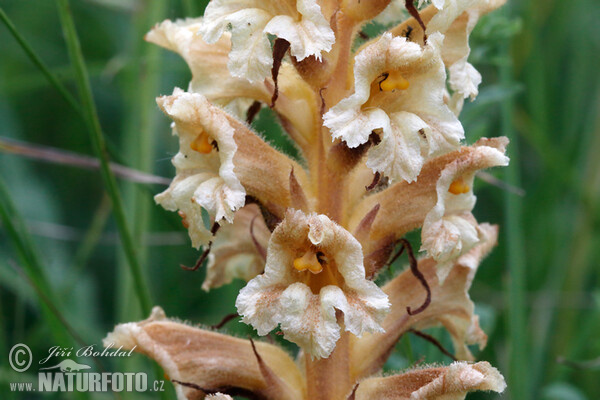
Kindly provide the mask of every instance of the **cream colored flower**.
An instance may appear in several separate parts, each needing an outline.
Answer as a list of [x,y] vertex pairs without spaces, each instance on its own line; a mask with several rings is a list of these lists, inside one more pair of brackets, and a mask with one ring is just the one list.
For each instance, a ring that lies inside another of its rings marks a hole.
[[205,10],[204,21],[200,31],[207,43],[215,43],[224,33],[227,28],[231,29],[232,47],[229,57],[229,69],[234,76],[243,77],[252,82],[262,81],[270,75],[273,62],[271,46],[267,35],[272,34],[289,42],[291,53],[299,61],[311,56],[320,59],[322,52],[331,50],[335,37],[316,0],[240,0],[212,0]]
[[387,297],[373,282],[366,280],[360,244],[351,234],[325,216],[290,210],[274,231],[269,242],[265,272],[252,280],[241,290],[236,302],[237,309],[244,321],[252,325],[260,335],[265,335],[280,325],[285,337],[299,345],[314,357],[328,357],[341,335],[335,310],[344,313],[344,329],[358,336],[366,332],[381,331],[380,323],[389,308]]
[[324,115],[324,124],[331,129],[333,138],[341,138],[349,147],[353,148],[367,142],[372,132],[380,133],[381,142],[369,150],[367,164],[373,170],[384,174],[393,180],[415,181],[426,159],[456,149],[464,136],[462,125],[444,102],[446,74],[439,50],[444,36],[437,34],[431,35],[426,46],[408,41],[403,37],[393,37],[387,32],[377,41],[367,46],[356,56],[354,69],[355,89],[352,95],[342,100]]
[[185,92],[176,88],[173,95],[160,97],[157,101],[162,110],[174,120],[175,132],[179,137],[180,149],[173,161],[177,175],[167,190],[155,197],[156,201],[168,210],[179,211],[184,225],[189,231],[193,246],[197,248],[210,242],[211,234],[202,221],[202,208],[208,211],[211,221],[219,223],[232,222],[235,211],[245,204],[247,194],[259,201],[272,213],[282,219],[284,209],[290,206],[291,198],[289,184],[290,171],[294,170],[299,184],[306,186],[306,173],[296,162],[271,147],[249,129],[247,125],[206,100],[202,94]]
[[208,258],[206,277],[201,288],[207,291],[229,283],[236,278],[248,281],[263,272],[267,245],[271,233],[266,226],[259,209],[255,204],[249,204],[237,211],[234,222],[221,227],[214,238]]
[[193,246],[197,248],[209,241],[211,234],[202,221],[201,208],[205,208],[217,223],[224,219],[229,222],[233,222],[233,213],[244,205],[246,192],[234,172],[233,158],[237,150],[237,145],[234,139],[234,130],[225,116],[215,110],[215,106],[211,105],[202,95],[183,92],[181,89],[176,89],[172,96],[159,98],[158,103],[162,110],[175,121],[174,133],[179,136],[180,151],[173,159],[173,164],[176,168],[177,175],[168,189],[155,197],[156,201],[168,210],[174,211],[179,210],[183,220],[184,226],[188,227]]
[[467,345],[477,345],[481,349],[487,344],[487,335],[480,329],[478,316],[474,312],[474,305],[468,294],[474,276],[480,264],[496,244],[498,231],[496,226],[481,223],[481,229],[484,233],[481,241],[475,247],[455,261],[443,285],[438,278],[438,264],[433,258],[423,258],[418,261],[418,268],[428,283],[431,291],[431,302],[423,312],[412,315],[407,314],[406,307],[416,308],[425,298],[425,291],[417,278],[407,269],[383,286],[383,290],[388,295],[392,305],[391,310],[382,323],[385,333],[366,334],[361,338],[352,340],[352,358],[356,366],[353,370],[353,376],[359,380],[378,372],[383,366],[388,355],[402,335],[412,328],[421,329],[442,325],[450,334],[454,347],[454,354],[458,359],[472,361],[473,357]]
[[[470,53],[469,37],[480,17],[499,7],[504,4],[506,0],[432,0],[431,6],[422,10],[421,17],[425,23],[427,36],[438,32],[444,34],[444,40],[441,49],[442,57],[448,71],[448,84],[453,93],[449,103],[455,113],[459,114],[466,98],[474,99],[478,93],[478,87],[481,82],[481,74],[467,61]],[[413,40],[421,40],[422,32],[416,21],[410,19],[391,31],[396,35],[403,35],[409,25],[414,32]],[[419,6],[423,5],[424,1],[420,1]]]
[[505,141],[500,149],[488,146],[483,142],[476,146],[473,158],[462,162],[458,160],[447,165],[442,171],[436,185],[437,202],[425,218],[422,230],[422,248],[439,263],[439,272],[440,280],[444,280],[454,259],[466,252],[479,242],[482,233],[471,213],[476,201],[476,197],[473,193],[473,180],[477,170],[497,166],[507,166],[509,159],[504,154]]
[[456,362],[447,367],[440,367],[417,369],[398,375],[375,378],[370,378],[360,382],[356,390],[354,400],[464,400],[468,392],[478,390],[502,392],[506,388],[506,384],[501,374],[487,362],[481,362],[474,364],[470,364],[463,362]]

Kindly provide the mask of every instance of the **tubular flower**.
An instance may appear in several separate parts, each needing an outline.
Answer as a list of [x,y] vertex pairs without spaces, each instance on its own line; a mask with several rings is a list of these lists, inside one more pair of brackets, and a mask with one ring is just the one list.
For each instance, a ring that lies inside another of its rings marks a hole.
[[[506,0],[432,0],[430,6],[425,8],[421,11],[420,16],[426,25],[426,34],[431,35],[437,32],[444,34],[444,40],[442,48],[442,57],[449,74],[448,85],[453,92],[449,104],[456,114],[460,113],[465,98],[474,99],[478,93],[478,86],[481,82],[481,74],[467,61],[470,53],[469,37],[480,17],[502,6]],[[420,43],[423,43],[423,31],[415,19],[410,18],[391,30],[394,35],[403,36],[409,31],[411,32],[410,39]],[[419,1],[420,8],[426,1]]]
[[236,214],[234,222],[220,228],[215,237],[208,258],[206,277],[202,285],[202,289],[208,291],[212,288],[216,288],[229,283],[235,278],[242,279],[248,281],[263,272],[267,245],[271,233],[266,226],[258,208],[255,204],[249,204],[240,209]]
[[290,210],[272,234],[269,244],[264,274],[253,279],[241,291],[235,304],[244,321],[255,327],[260,335],[266,335],[279,324],[286,338],[298,344],[312,355],[318,357],[328,357],[340,336],[336,310],[344,313],[344,325],[346,330],[358,336],[366,332],[381,331],[380,324],[389,307],[387,297],[373,282],[366,280],[360,243],[348,232],[325,216]]
[[321,52],[331,50],[335,37],[316,0],[298,0],[268,1],[246,0],[242,1],[232,0],[212,0],[206,9],[204,21],[200,30],[203,37],[208,43],[215,43],[224,33],[227,28],[231,28],[232,49],[229,55],[229,70],[233,76],[245,78],[252,82],[264,80],[271,72],[273,61],[271,46],[267,35],[272,34],[289,42],[292,56],[300,61],[312,55],[320,60]]
[[[204,291],[241,279],[247,282],[234,301],[240,318],[263,336],[274,332],[299,346],[293,358],[277,346],[234,337],[168,319],[158,306],[147,320],[117,325],[104,344],[136,350],[156,360],[173,382],[179,399],[228,399],[238,396],[270,400],[431,399],[463,399],[469,390],[505,390],[502,375],[486,362],[475,362],[469,346],[485,347],[487,339],[468,293],[480,263],[496,244],[498,227],[476,221],[472,213],[476,200],[473,185],[478,170],[507,164],[506,138],[481,139],[471,145],[461,144],[466,133],[457,117],[464,98],[476,96],[480,76],[468,62],[470,32],[480,16],[500,5],[504,0],[433,0],[429,6],[417,10],[412,1],[371,0],[211,0],[203,18],[166,21],[152,28],[145,39],[178,53],[188,63],[192,78],[187,90],[175,89],[172,95],[158,97],[158,106],[173,121],[172,130],[179,140],[179,150],[173,161],[177,173],[170,187],[155,198],[167,210],[178,211],[195,247],[205,247],[196,267],[207,259]],[[382,369],[401,336],[412,333],[429,340],[455,362],[444,366],[413,366],[401,374],[382,377]],[[275,149],[249,126],[262,107],[269,108],[295,147],[295,158]],[[374,18],[394,18],[394,12],[405,21],[353,51],[353,44],[363,25]],[[375,278],[404,253],[409,267],[379,287]],[[440,325],[449,333],[453,349],[447,350],[421,330]],[[416,256],[406,234],[420,228],[422,257]],[[219,328],[236,315],[225,317]]]
[[471,212],[477,199],[473,193],[473,183],[476,170],[497,166],[503,166],[508,165],[508,158],[504,154],[505,141],[500,149],[479,144],[470,160],[456,160],[448,165],[442,170],[436,185],[437,203],[425,217],[422,230],[422,250],[426,250],[439,264],[438,269],[442,282],[445,277],[453,260],[473,247],[480,239],[481,233]]
[[444,102],[446,76],[440,52],[443,36],[439,34],[430,35],[427,45],[423,47],[404,38],[385,33],[380,39],[364,48],[355,58],[354,72],[355,88],[353,94],[339,102],[324,115],[324,124],[331,129],[333,138],[341,138],[351,149],[367,142],[372,132],[380,132],[380,143],[370,149],[366,165],[375,171],[381,172],[392,180],[415,181],[426,159],[456,149],[464,136],[462,125]]
[[[189,231],[193,246],[197,248],[209,242],[212,234],[203,224],[201,212],[203,207],[215,222],[220,223],[233,221],[235,211],[245,204],[246,194],[253,195],[277,210],[289,205],[288,171],[296,166],[298,178],[303,180],[302,168],[287,157],[270,147],[240,121],[206,100],[201,94],[184,92],[180,89],[175,89],[173,95],[160,97],[157,101],[162,110],[174,120],[175,132],[179,137],[180,149],[172,161],[176,169],[177,175],[168,189],[155,197],[156,201],[168,210],[179,211],[183,224]],[[261,154],[260,160],[254,156],[257,152]]]
[[225,117],[201,95],[193,95],[176,89],[173,96],[160,98],[158,102],[162,110],[176,121],[174,132],[179,136],[180,152],[172,159],[177,171],[177,177],[166,191],[156,196],[156,201],[168,210],[179,210],[184,225],[188,227],[194,248],[209,241],[210,232],[204,227],[201,211],[202,206],[218,221],[225,219],[232,223],[234,211],[243,206],[246,193],[234,171],[233,159],[238,147],[234,139],[234,130]]

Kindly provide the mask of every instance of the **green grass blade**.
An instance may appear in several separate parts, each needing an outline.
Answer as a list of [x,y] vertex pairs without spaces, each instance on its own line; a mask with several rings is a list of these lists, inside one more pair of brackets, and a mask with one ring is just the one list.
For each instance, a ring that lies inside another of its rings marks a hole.
[[[511,399],[525,400],[529,398],[528,376],[529,366],[529,357],[527,351],[527,345],[525,279],[526,264],[525,260],[524,235],[522,228],[522,199],[511,192],[505,191],[505,237],[507,253],[506,258],[510,275],[506,291],[508,308],[508,330],[507,335],[510,344],[509,357],[508,386]],[[520,177],[519,140],[513,127],[513,119],[514,105],[512,97],[508,97],[501,103],[502,133],[511,140],[508,152],[511,160],[509,166],[505,170],[505,179],[506,183],[515,187],[521,187]],[[500,67],[500,78],[503,84],[507,86],[511,84],[513,80],[512,66],[510,62],[509,46],[506,46],[506,63]]]
[[94,150],[101,163],[101,172],[106,190],[111,200],[114,215],[133,280],[137,297],[142,311],[146,315],[150,314],[151,304],[149,290],[143,275],[142,268],[137,255],[130,229],[127,222],[121,197],[114,175],[110,169],[110,165],[104,137],[93,98],[88,75],[68,0],[57,0],[59,14],[69,53],[75,72],[86,121]]
[[31,46],[27,42],[23,36],[19,33],[15,26],[1,7],[0,8],[0,19],[5,25],[26,54],[35,65],[62,96],[67,103],[78,113],[81,114],[82,110],[75,99],[67,89],[62,84],[39,57],[35,53]]

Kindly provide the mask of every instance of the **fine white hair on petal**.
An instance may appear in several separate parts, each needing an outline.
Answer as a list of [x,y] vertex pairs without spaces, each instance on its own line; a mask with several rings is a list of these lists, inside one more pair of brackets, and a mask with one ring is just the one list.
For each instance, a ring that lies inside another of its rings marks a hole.
[[[476,198],[472,191],[475,171],[465,173],[463,168],[470,163],[476,163],[483,168],[508,165],[509,159],[497,148],[481,145],[470,159],[462,162],[454,162],[447,165],[442,172],[436,184],[437,203],[425,217],[422,230],[422,245],[421,250],[426,252],[438,262],[438,278],[443,282],[454,260],[475,246],[480,240],[481,232],[471,212],[476,202]],[[450,191],[451,184],[457,180],[462,180],[461,184],[468,188],[468,192],[455,194]]]
[[223,0],[212,0],[206,8],[203,24],[199,31],[208,43],[215,43],[227,29],[231,30],[232,49],[230,53],[228,66],[233,76],[244,77],[252,82],[262,81],[269,76],[273,62],[271,46],[267,35],[272,34],[289,42],[291,54],[299,60],[313,55],[320,60],[322,52],[331,50],[335,36],[328,22],[324,17],[316,0],[297,0],[294,5],[292,0],[272,1],[247,0],[243,1]]
[[[372,170],[382,173],[392,180],[415,181],[424,163],[428,159],[456,149],[464,137],[464,131],[456,116],[443,99],[446,93],[446,74],[440,51],[444,37],[439,33],[431,34],[425,47],[409,41],[404,37],[392,37],[391,33],[384,33],[380,39],[368,46],[355,57],[354,74],[355,84],[354,93],[342,100],[324,115],[324,125],[331,129],[332,139],[341,138],[351,149],[367,142],[372,132],[380,132],[381,143],[369,149],[367,164]],[[373,82],[391,71],[399,71],[408,83],[407,87],[394,93],[373,91]]]
[[[361,245],[351,234],[324,215],[311,214],[307,215],[300,211],[289,210],[284,219],[273,232],[268,246],[265,273],[253,279],[241,290],[236,302],[236,306],[244,322],[251,324],[260,335],[265,335],[279,324],[286,338],[298,344],[314,357],[328,357],[340,336],[340,327],[337,321],[336,310],[343,312],[345,329],[358,336],[366,332],[382,332],[380,324],[389,310],[389,302],[384,292],[372,282],[366,279]],[[316,249],[324,254],[328,261],[325,267],[331,269],[320,273],[342,276],[342,282],[311,289],[305,281],[313,276],[307,271],[297,271],[293,266],[294,259],[309,251]]]
[[[175,132],[180,138],[180,152],[172,159],[177,171],[176,177],[168,189],[155,197],[156,201],[168,210],[181,210],[190,228],[190,236],[195,248],[208,242],[210,235],[202,221],[201,208],[205,208],[217,223],[224,220],[232,223],[234,212],[245,204],[245,190],[235,174],[233,161],[237,148],[234,138],[234,130],[229,123],[223,111],[210,104],[202,94],[185,92],[176,88],[173,95],[159,98],[158,102],[163,111],[175,121]],[[219,151],[201,155],[189,146],[202,131],[218,144]]]

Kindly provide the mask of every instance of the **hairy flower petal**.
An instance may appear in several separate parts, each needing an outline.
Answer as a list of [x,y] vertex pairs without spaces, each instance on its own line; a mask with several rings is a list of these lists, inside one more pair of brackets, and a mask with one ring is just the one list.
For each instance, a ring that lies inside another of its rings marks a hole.
[[[189,93],[176,89],[172,97],[159,97],[158,103],[165,113],[175,120],[176,132],[180,139],[180,152],[172,159],[178,176],[166,191],[156,196],[156,201],[168,210],[182,210],[187,220],[188,214],[197,216],[193,223],[187,222],[191,227],[203,233],[196,235],[190,229],[190,235],[195,248],[206,242],[207,234],[201,219],[200,207],[204,208],[219,222],[224,219],[233,222],[233,212],[244,205],[246,193],[234,171],[233,159],[238,147],[234,139],[234,130],[225,116],[218,112],[202,95]],[[208,154],[202,154],[192,149],[192,144],[200,134],[207,134],[218,146],[218,151],[212,151]]]
[[[328,357],[340,336],[340,329],[336,315],[336,310],[343,312],[345,329],[358,336],[364,333],[381,331],[380,323],[390,307],[386,295],[371,281],[366,280],[360,244],[350,233],[323,215],[306,215],[302,212],[290,210],[274,231],[269,242],[265,272],[252,280],[239,294],[236,305],[245,322],[249,323],[263,336],[280,324],[286,338],[298,344],[314,357]],[[320,252],[325,260],[321,271],[317,273],[296,270],[294,264],[298,257],[311,251]]]
[[330,50],[335,40],[334,34],[315,0],[280,1],[234,0],[212,0],[205,10],[204,19],[200,32],[208,43],[214,43],[222,36],[227,28],[231,29],[232,49],[229,55],[229,69],[234,76],[243,77],[252,82],[261,81],[270,75],[273,59],[271,47],[267,34],[273,34],[290,42],[291,54],[299,60],[312,56],[320,58],[321,52]]
[[[189,225],[190,233],[194,248],[208,243],[211,235],[201,222],[201,208],[205,208],[217,223],[232,222],[235,211],[245,204],[246,194],[253,196],[276,215],[290,205],[289,171],[294,170],[299,185],[309,194],[306,174],[301,166],[263,141],[242,122],[206,100],[201,94],[184,92],[176,88],[173,95],[160,97],[157,101],[165,113],[175,121],[175,130],[180,140],[180,150],[173,160],[177,175],[170,187],[156,197],[156,201],[168,210],[181,210],[185,225]],[[198,147],[195,142],[202,138],[204,148],[197,152]]]
[[424,290],[410,270],[405,270],[382,288],[389,296],[392,308],[382,325],[386,333],[369,334],[359,339],[354,339],[353,354],[353,375],[358,379],[374,374],[382,367],[398,339],[411,328],[423,329],[441,324],[447,329],[452,338],[456,357],[465,360],[473,360],[467,345],[476,343],[482,349],[487,341],[487,335],[479,328],[478,317],[474,313],[474,305],[467,294],[478,267],[482,260],[496,244],[497,236],[497,227],[482,223],[480,228],[484,234],[481,243],[457,260],[443,285],[438,279],[436,262],[431,258],[420,259],[418,263],[419,270],[423,274],[431,289],[431,303],[423,312],[410,316],[406,311],[407,306],[413,307],[421,302],[425,295]]
[[474,364],[470,364],[463,362],[456,362],[446,367],[441,367],[417,369],[398,375],[380,378],[372,378],[361,381],[355,393],[355,400],[368,400],[372,399],[385,400],[463,400],[469,391],[488,391],[503,392],[506,387],[506,383],[499,371],[486,362],[481,362]]
[[[446,75],[440,52],[443,35],[433,34],[425,47],[401,37],[394,37],[388,32],[378,40],[365,47],[355,58],[354,75],[355,90],[353,94],[342,100],[324,115],[324,125],[330,128],[333,138],[341,138],[351,149],[367,142],[372,132],[382,131],[380,143],[369,150],[367,165],[375,171],[381,172],[393,180],[415,181],[425,161],[430,158],[456,149],[464,136],[462,125],[444,101]],[[400,89],[383,90],[382,85],[395,79],[403,79],[407,84]],[[400,74],[402,78],[390,77],[395,73]]]
[[[471,213],[476,201],[476,197],[473,193],[473,184],[475,172],[472,168],[473,163],[482,168],[508,165],[509,158],[504,155],[504,151],[489,146],[480,146],[474,158],[467,161],[456,160],[446,166],[442,171],[436,184],[437,202],[425,218],[422,230],[422,248],[438,262],[439,277],[442,282],[450,269],[453,260],[473,247],[480,240],[480,233],[477,228],[477,224]],[[453,189],[457,184],[460,189]]]
[[[162,309],[155,307],[150,317],[144,321],[119,324],[103,341],[103,345],[131,349],[153,358],[164,370],[170,379],[191,384],[214,392],[251,393],[265,398],[300,399],[305,398],[303,377],[292,359],[278,347],[264,343],[255,343],[256,349],[263,362],[272,370],[277,372],[279,380],[278,385],[268,384],[249,341],[197,328],[167,319]],[[204,399],[204,393],[196,389],[176,384],[175,388],[178,399]]]
[[[442,57],[449,74],[449,86],[453,93],[449,103],[455,113],[459,115],[465,98],[474,99],[478,93],[478,86],[481,82],[481,74],[467,61],[470,53],[469,37],[480,17],[503,5],[506,0],[433,0],[431,6],[422,10],[420,14],[427,28],[427,35],[431,35],[437,32],[444,34],[444,40],[441,49]],[[392,29],[392,34],[397,35],[404,35],[409,25],[414,32],[413,40],[421,40],[423,33],[417,23],[412,18]]]
[[[465,177],[465,185],[472,193],[472,182],[469,178],[479,170],[498,165],[498,161],[504,161],[501,157],[508,142],[507,138],[496,138],[488,139],[482,138],[472,146],[463,146],[458,150],[432,159],[426,162],[416,182],[398,182],[381,191],[365,197],[354,207],[347,226],[353,233],[364,217],[378,204],[379,209],[370,229],[368,240],[363,242],[365,255],[378,250],[375,246],[382,240],[387,238],[392,240],[402,237],[411,230],[422,227],[427,216],[432,223],[439,217],[440,213],[444,207],[442,216],[459,215],[467,209],[468,201],[448,203],[447,209],[445,199],[454,197],[449,194],[440,197],[442,203],[436,210],[438,216],[434,219],[434,209],[438,202],[438,184],[443,170],[452,165],[460,165],[461,172],[456,177]],[[459,199],[472,198],[463,194]],[[434,234],[426,237],[433,238]]]

